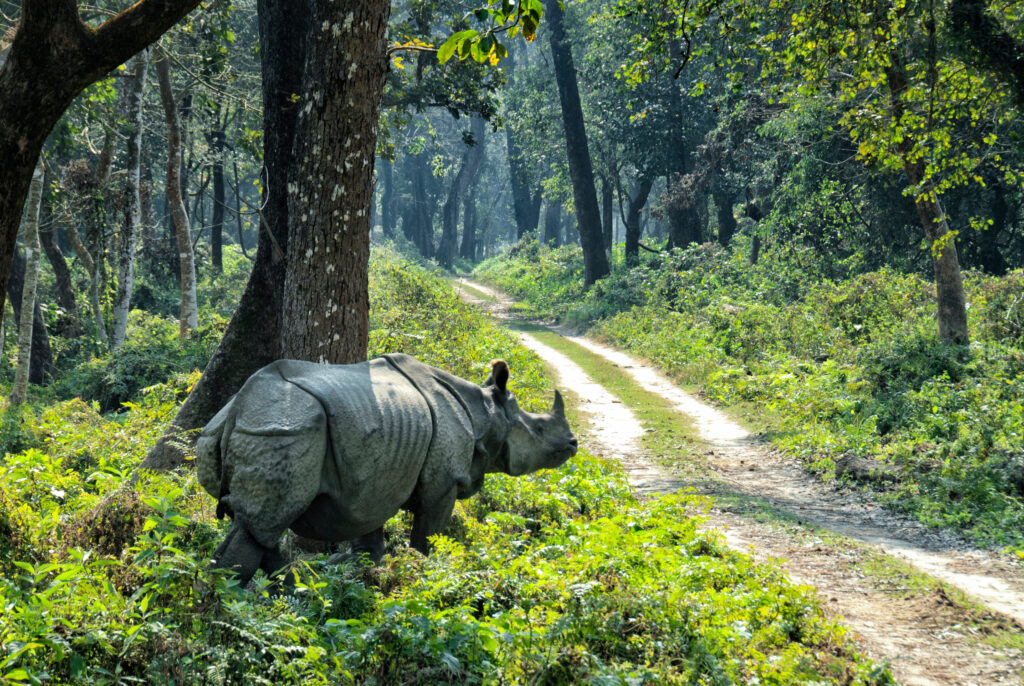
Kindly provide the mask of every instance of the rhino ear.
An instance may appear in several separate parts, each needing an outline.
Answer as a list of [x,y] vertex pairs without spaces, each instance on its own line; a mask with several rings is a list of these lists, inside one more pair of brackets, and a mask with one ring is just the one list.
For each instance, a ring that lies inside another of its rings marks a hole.
[[564,412],[565,408],[563,399],[559,391],[556,389],[554,402],[551,414],[556,416],[563,417],[565,416]]
[[509,376],[509,368],[507,362],[501,359],[498,359],[491,362],[491,374],[483,386],[496,386],[503,393],[507,393],[507,384]]

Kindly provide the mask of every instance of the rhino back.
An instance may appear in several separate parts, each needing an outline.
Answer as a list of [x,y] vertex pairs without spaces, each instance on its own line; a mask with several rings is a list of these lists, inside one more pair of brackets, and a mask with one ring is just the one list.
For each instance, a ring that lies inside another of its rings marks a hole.
[[420,392],[404,377],[379,360],[366,363],[347,365],[322,365],[292,362],[280,364],[281,376],[318,399],[326,412],[331,458],[324,465],[320,490],[332,503],[332,515],[338,519],[338,524],[352,531],[377,527],[396,512],[410,496],[419,477],[433,433],[431,411]]

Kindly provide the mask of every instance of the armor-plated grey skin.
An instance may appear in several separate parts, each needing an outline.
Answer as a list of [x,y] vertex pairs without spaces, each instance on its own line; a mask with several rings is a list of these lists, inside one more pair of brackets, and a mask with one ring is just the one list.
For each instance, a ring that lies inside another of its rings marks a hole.
[[217,515],[230,514],[234,523],[214,557],[214,566],[236,568],[243,585],[260,567],[270,574],[285,565],[277,544],[286,528],[308,538],[332,541],[353,540],[352,550],[378,560],[384,551],[383,524],[402,508],[414,513],[411,544],[426,555],[429,537],[441,531],[448,522],[456,500],[476,494],[490,471],[516,475],[559,466],[576,453],[577,443],[565,418],[563,400],[557,391],[551,413],[533,414],[520,410],[507,385],[510,370],[504,360],[493,361],[490,378],[481,387],[403,354],[392,354],[367,362],[348,365],[327,365],[289,360],[277,361],[256,372],[204,429],[197,444],[199,482],[218,502]]

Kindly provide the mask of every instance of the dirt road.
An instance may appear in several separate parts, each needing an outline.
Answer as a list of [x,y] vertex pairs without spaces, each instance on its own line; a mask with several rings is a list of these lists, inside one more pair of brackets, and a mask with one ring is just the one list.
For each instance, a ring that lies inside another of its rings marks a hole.
[[[824,486],[793,460],[765,446],[725,414],[682,391],[651,366],[612,348],[560,331],[569,341],[627,372],[642,390],[670,401],[675,411],[692,424],[707,472],[699,482],[686,481],[670,468],[655,465],[645,456],[641,441],[645,428],[631,409],[594,381],[573,359],[572,347],[560,351],[521,331],[522,340],[553,368],[562,386],[574,390],[590,423],[585,446],[592,452],[619,460],[638,492],[654,495],[689,485],[717,498],[706,526],[720,531],[729,545],[761,559],[778,558],[794,581],[814,587],[826,608],[855,633],[866,653],[878,661],[888,661],[896,678],[903,684],[975,684],[1024,683],[1024,634],[1024,574],[1018,565],[1001,554],[979,550],[953,534],[931,530],[881,508],[860,493]],[[509,299],[483,285],[463,280],[460,296],[507,320]],[[948,589],[958,589],[970,599],[966,601]],[[755,507],[736,506],[737,501],[754,503]],[[679,461],[693,458],[681,453]],[[766,510],[780,516],[763,516]]]

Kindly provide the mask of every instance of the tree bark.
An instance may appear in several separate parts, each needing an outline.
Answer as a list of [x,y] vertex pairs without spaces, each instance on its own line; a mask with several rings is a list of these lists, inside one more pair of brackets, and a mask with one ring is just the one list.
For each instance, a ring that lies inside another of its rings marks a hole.
[[105,349],[109,344],[102,308],[99,286],[100,282],[99,257],[94,257],[81,240],[73,221],[68,227],[68,238],[75,252],[90,278],[89,291],[88,295],[93,315],[97,338]]
[[79,332],[77,306],[69,268],[65,257],[56,240],[56,227],[51,204],[47,196],[51,187],[51,178],[48,170],[44,175],[43,189],[44,193],[41,209],[41,220],[39,230],[40,242],[55,275],[56,296],[63,313],[59,319],[58,332],[65,337],[76,337]]
[[156,61],[156,66],[162,102],[166,117],[168,141],[168,157],[165,190],[174,226],[178,253],[181,294],[179,316],[179,338],[186,338],[190,331],[198,327],[198,310],[195,263],[189,221],[183,198],[181,180],[182,156],[182,131],[178,115],[178,109],[170,81],[169,68],[166,56],[161,53]]
[[639,244],[641,236],[641,213],[648,200],[653,184],[653,177],[645,176],[639,179],[636,187],[629,197],[625,221],[625,257],[628,264],[636,264],[639,260]]
[[[536,232],[539,218],[539,202],[535,202],[530,193],[527,169],[523,159],[521,148],[512,127],[506,122],[505,128],[507,159],[509,165],[511,189],[517,232],[517,238],[521,240],[528,234]],[[514,78],[514,50],[505,59],[507,78],[510,85]],[[538,201],[540,196],[536,194]]]
[[381,176],[383,184],[383,189],[381,197],[381,222],[382,232],[385,238],[392,240],[395,236],[395,227],[396,223],[395,214],[394,169],[394,162],[387,159],[381,159]]
[[141,152],[144,115],[143,98],[149,55],[148,49],[140,52],[132,61],[132,77],[130,82],[126,109],[130,122],[127,134],[128,159],[127,174],[125,187],[127,202],[118,258],[118,289],[113,311],[112,347],[116,350],[122,347],[126,337],[127,325],[134,285],[134,256],[141,224]]
[[36,298],[41,250],[38,237],[39,214],[43,182],[42,159],[34,172],[28,195],[28,210],[25,223],[25,248],[26,258],[25,275],[19,320],[18,355],[14,381],[8,400],[10,405],[17,406],[25,401],[29,376],[33,337],[33,320],[37,303]]
[[311,0],[257,0],[263,82],[264,149],[265,176],[263,209],[256,257],[245,290],[226,332],[201,377],[164,435],[146,456],[142,466],[149,469],[172,469],[186,462],[189,447],[195,442],[196,432],[219,410],[253,373],[281,356],[281,315],[285,274],[285,258],[288,248],[288,219],[287,176],[292,156],[298,107],[291,95],[301,92],[306,49],[312,25]]
[[218,273],[223,272],[223,228],[225,221],[226,193],[225,186],[226,123],[221,117],[222,106],[218,102],[214,112],[214,118],[216,127],[211,134],[211,147],[213,152],[212,169],[213,201],[211,226],[211,262],[214,270]]
[[720,183],[716,183],[713,190],[713,196],[716,207],[716,214],[718,222],[718,243],[724,247],[728,245],[736,231],[737,223],[733,209],[733,195]]
[[365,360],[368,341],[368,272],[371,204],[373,199],[373,174],[379,110],[388,63],[385,38],[390,10],[389,0],[316,0],[311,45],[304,78],[294,157],[296,161],[288,186],[289,213],[291,218],[282,331],[284,357],[329,363],[348,363]]
[[44,142],[55,124],[78,93],[148,45],[199,4],[199,0],[142,0],[114,16],[95,29],[85,25],[79,17],[77,4],[71,0],[23,0],[21,22],[0,72],[0,160],[4,161],[0,168],[0,281],[6,282],[15,249],[18,230],[30,181]]
[[476,197],[477,184],[473,183],[464,195],[463,222],[463,236],[460,251],[460,257],[475,262],[478,249],[477,224]]
[[978,255],[981,268],[988,273],[999,276],[1005,275],[1009,267],[999,247],[999,237],[1008,227],[1009,223],[1010,209],[1007,199],[1007,190],[1000,181],[996,181],[993,185],[992,218],[993,224],[977,232],[976,238],[978,247]]
[[[29,372],[29,382],[38,385],[44,385],[54,377],[55,373],[52,350],[46,325],[37,296],[33,310],[33,327],[31,360]],[[20,252],[16,252],[13,257],[7,287],[7,296],[10,301],[15,321],[20,321],[26,269],[26,257]]]
[[542,243],[554,247],[558,247],[561,243],[562,206],[559,202],[549,199],[545,208]]
[[436,256],[438,263],[445,268],[451,268],[456,254],[459,212],[465,192],[475,181],[483,157],[485,142],[485,122],[482,118],[474,117],[471,122],[470,134],[473,141],[464,154],[462,162],[451,187],[443,209],[442,234]]
[[607,178],[602,178],[602,225],[603,243],[606,251],[611,252],[613,245],[613,228],[614,224],[613,209],[613,189]]
[[545,16],[550,26],[550,41],[564,124],[567,154],[572,182],[578,230],[584,257],[584,282],[586,288],[609,273],[609,266],[602,239],[600,214],[597,201],[592,163],[587,140],[577,82],[577,77],[570,45],[564,27],[564,19],[560,0],[545,0]]

